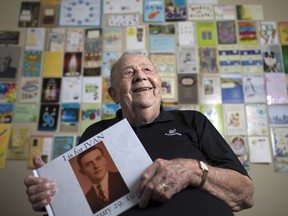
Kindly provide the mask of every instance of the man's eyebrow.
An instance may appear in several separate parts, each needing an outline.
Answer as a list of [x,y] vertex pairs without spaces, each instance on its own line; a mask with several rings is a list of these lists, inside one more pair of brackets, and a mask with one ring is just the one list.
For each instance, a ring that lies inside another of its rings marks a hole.
[[[138,66],[136,65],[127,65],[123,67],[123,71],[124,70],[128,68],[134,68]],[[139,65],[139,66],[144,67],[152,67],[154,66],[146,63],[142,63],[140,64]]]

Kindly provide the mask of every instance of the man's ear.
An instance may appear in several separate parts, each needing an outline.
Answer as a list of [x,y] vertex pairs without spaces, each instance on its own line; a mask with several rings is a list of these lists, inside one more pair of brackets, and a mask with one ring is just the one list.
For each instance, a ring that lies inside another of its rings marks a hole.
[[108,90],[108,92],[114,102],[114,103],[118,104],[119,102],[116,95],[116,91],[113,87],[109,87]]

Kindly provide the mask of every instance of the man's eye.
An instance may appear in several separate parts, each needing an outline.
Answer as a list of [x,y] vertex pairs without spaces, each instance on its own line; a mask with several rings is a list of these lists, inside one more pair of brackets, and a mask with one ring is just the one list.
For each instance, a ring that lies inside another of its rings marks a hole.
[[91,166],[92,163],[90,162],[88,162],[84,164],[84,168],[85,166],[86,168]]
[[100,156],[96,157],[96,160],[99,161],[103,158],[102,155],[98,155]]
[[132,70],[127,70],[129,71],[125,71],[123,74],[124,77],[131,77],[134,73],[134,71]]
[[144,68],[145,72],[148,73],[152,73],[154,71],[152,69],[148,68]]

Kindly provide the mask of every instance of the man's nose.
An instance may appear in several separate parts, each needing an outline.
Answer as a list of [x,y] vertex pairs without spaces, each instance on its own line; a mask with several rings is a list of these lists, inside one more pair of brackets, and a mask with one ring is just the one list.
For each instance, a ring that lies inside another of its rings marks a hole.
[[93,168],[96,169],[99,167],[99,164],[95,162],[91,163],[93,164]]
[[139,67],[135,70],[134,79],[132,80],[137,81],[147,80],[147,75],[143,70],[143,69]]

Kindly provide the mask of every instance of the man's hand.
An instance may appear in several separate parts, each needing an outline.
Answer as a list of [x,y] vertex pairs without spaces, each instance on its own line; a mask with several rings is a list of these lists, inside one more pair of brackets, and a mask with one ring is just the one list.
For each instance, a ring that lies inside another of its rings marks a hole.
[[[139,205],[139,207],[144,208],[148,205],[150,199],[155,201],[164,202],[168,201],[175,194],[185,188],[192,183],[196,184],[201,181],[201,173],[199,168],[197,169],[198,165],[197,161],[189,159],[177,159],[171,160],[157,159],[154,163],[145,170],[141,177],[139,188],[139,194],[141,198]],[[199,171],[199,177],[194,179],[193,174],[195,177],[195,170],[197,174]]]
[[[45,211],[44,207],[51,202],[53,197],[56,192],[56,186],[55,182],[44,177],[37,177],[30,175],[25,178],[24,183],[26,187],[26,193],[28,196],[29,200],[32,205],[32,208],[36,211]],[[34,159],[33,157],[33,162],[36,168],[38,168],[44,165],[45,164],[41,158],[39,157],[35,157]]]

